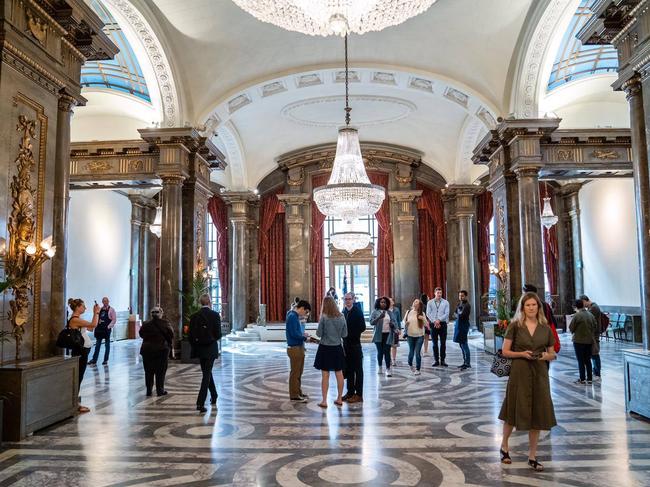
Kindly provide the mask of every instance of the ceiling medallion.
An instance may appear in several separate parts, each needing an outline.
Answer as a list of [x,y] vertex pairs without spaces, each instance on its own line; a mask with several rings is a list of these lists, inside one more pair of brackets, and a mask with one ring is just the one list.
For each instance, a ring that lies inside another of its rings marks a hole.
[[235,4],[261,21],[270,23],[287,30],[299,32],[304,34],[325,36],[334,35],[344,36],[351,33],[363,34],[367,32],[383,30],[388,27],[397,25],[427,10],[436,0],[274,0],[233,0]]
[[[366,172],[361,152],[358,131],[349,126],[350,120],[348,69],[348,47],[347,36],[345,36],[345,70],[346,74],[345,85],[345,126],[339,130],[336,152],[331,175],[327,185],[319,187],[314,190],[314,200],[320,212],[327,216],[341,219],[348,227],[352,227],[354,221],[362,217],[375,214],[380,208],[385,198],[385,191],[383,187],[371,183]],[[334,246],[350,252],[367,246],[369,241],[369,235],[365,232],[354,231],[350,229],[339,233],[332,241]]]

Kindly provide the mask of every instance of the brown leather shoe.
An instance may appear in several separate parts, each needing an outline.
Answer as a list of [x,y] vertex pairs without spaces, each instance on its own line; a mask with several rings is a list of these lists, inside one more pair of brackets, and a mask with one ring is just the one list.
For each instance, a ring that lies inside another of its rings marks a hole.
[[353,395],[348,393],[343,396],[342,397],[342,401],[345,401],[343,402],[350,400],[353,396]]
[[350,403],[356,403],[363,402],[363,400],[362,396],[356,395],[354,395],[350,397],[347,402]]

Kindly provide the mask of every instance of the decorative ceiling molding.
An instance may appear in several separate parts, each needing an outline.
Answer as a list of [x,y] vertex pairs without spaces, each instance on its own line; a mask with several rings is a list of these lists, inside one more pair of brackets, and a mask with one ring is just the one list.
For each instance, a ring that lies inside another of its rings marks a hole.
[[429,80],[421,78],[416,77],[412,77],[409,81],[409,87],[415,89],[433,93],[433,83]]
[[447,87],[444,93],[444,97],[460,105],[465,108],[467,108],[469,99],[468,95],[456,89],[449,87]]
[[[353,83],[354,82],[361,82],[359,72],[350,70],[348,75],[349,81],[349,82]],[[345,81],[345,71],[340,70],[335,73],[334,77],[334,81],[338,83],[344,83]]]
[[[354,121],[354,125],[358,127],[384,124],[394,122],[406,118],[413,112],[417,110],[416,104],[403,99],[393,97],[370,95],[352,95],[350,98],[350,103],[356,106],[368,102],[381,107],[381,105],[389,105],[393,108],[397,107],[402,110],[396,114],[391,109],[389,116],[380,116],[365,120],[357,118]],[[298,124],[307,126],[328,127],[337,127],[341,125],[342,121],[340,116],[332,120],[321,120],[302,118],[296,115],[296,112],[303,108],[318,105],[323,106],[329,104],[334,104],[338,107],[342,106],[344,102],[344,95],[333,95],[313,98],[302,100],[286,105],[281,111],[282,116]],[[377,111],[382,112],[381,108]]]
[[128,0],[102,0],[106,6],[114,9],[114,13],[118,13],[117,17],[125,20],[136,34],[146,53],[154,72],[160,93],[163,115],[163,124],[167,127],[174,127],[182,124],[182,115],[180,103],[171,65],[157,36],[149,23],[138,9]]
[[318,73],[312,73],[308,74],[301,75],[296,78],[296,86],[299,88],[323,84],[323,81]]
[[263,85],[261,89],[261,96],[264,97],[270,96],[286,91],[287,89],[285,85],[282,81],[276,81]]
[[488,130],[492,130],[492,129],[496,128],[497,123],[494,117],[489,110],[482,106],[480,106],[476,113],[476,117],[480,119]]
[[463,125],[459,139],[456,161],[454,182],[459,183],[471,183],[470,170],[474,167],[472,159],[474,149],[477,145],[487,130],[483,122],[475,117],[468,116]]
[[372,82],[377,83],[391,85],[397,85],[394,73],[386,72],[375,72],[372,77]]
[[244,93],[235,97],[228,102],[228,109],[230,114],[231,114],[253,102],[251,98],[248,94]]
[[220,125],[217,131],[217,135],[225,146],[228,165],[230,171],[231,183],[231,189],[246,189],[248,182],[244,149],[238,132],[232,121],[226,121]]

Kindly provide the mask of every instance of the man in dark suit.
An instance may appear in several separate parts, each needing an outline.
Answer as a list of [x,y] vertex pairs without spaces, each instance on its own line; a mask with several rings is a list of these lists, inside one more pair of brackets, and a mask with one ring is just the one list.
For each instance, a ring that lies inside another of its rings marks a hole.
[[361,334],[366,330],[366,323],[361,309],[356,305],[354,293],[347,293],[344,297],[344,306],[343,313],[346,319],[348,334],[343,340],[346,359],[345,367],[345,374],[347,381],[347,392],[342,399],[350,403],[363,402],[363,357],[360,339]]
[[217,392],[212,373],[214,362],[219,357],[219,341],[222,337],[221,330],[221,321],[219,313],[211,310],[211,302],[209,294],[203,294],[199,300],[202,307],[199,311],[192,315],[190,319],[189,330],[189,340],[192,347],[192,358],[199,358],[202,374],[202,380],[200,389],[197,400],[197,410],[203,413],[207,411],[204,405],[209,388],[211,399],[211,404],[216,406],[217,400]]

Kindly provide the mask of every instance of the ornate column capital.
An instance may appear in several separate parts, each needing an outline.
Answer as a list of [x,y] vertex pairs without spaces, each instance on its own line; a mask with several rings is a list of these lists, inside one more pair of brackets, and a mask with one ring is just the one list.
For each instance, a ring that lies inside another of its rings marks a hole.
[[74,108],[77,104],[77,100],[75,98],[64,91],[61,91],[59,95],[58,102],[58,110],[62,112],[72,112]]
[[621,88],[626,94],[626,98],[629,102],[630,99],[640,95],[642,91],[642,81],[640,76],[636,75],[622,83]]
[[576,182],[574,183],[569,183],[561,186],[555,190],[556,194],[563,197],[568,197],[579,194],[580,189],[585,185],[581,182]]
[[391,203],[396,204],[398,213],[397,218],[398,222],[401,223],[408,222],[413,223],[418,213],[413,211],[413,204],[422,196],[422,190],[399,190],[397,191],[389,191],[388,193]]
[[287,211],[286,216],[287,224],[304,224],[304,218],[302,212],[302,208],[308,204],[311,200],[311,195],[307,193],[297,193],[295,194],[278,194],[277,196],[280,201],[284,204]]
[[469,217],[475,215],[474,198],[485,191],[483,187],[475,185],[452,184],[443,189],[442,192],[443,202],[454,202],[454,215]]
[[542,167],[542,164],[532,164],[528,163],[522,164],[521,163],[512,169],[517,176],[517,179],[521,180],[522,178],[529,177],[533,177],[538,178],[540,171]]
[[182,185],[186,177],[181,174],[174,174],[170,173],[168,174],[161,174],[159,175],[164,185]]
[[248,212],[250,205],[259,202],[259,196],[251,191],[227,191],[220,194],[221,196],[226,203],[226,204],[230,206],[232,211],[232,216],[231,221],[236,222],[249,222]]

